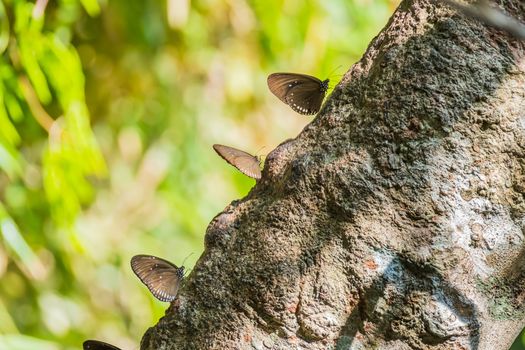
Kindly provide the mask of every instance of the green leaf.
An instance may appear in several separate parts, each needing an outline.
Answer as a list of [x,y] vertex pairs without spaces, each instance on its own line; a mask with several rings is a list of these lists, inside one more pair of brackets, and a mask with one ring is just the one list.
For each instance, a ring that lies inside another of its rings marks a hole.
[[2,54],[6,49],[8,45],[9,41],[9,20],[6,14],[5,9],[3,2],[0,2],[0,54]]
[[9,177],[13,178],[22,174],[22,171],[18,153],[14,148],[4,143],[0,142],[0,169],[4,170]]
[[23,113],[22,107],[20,106],[19,102],[15,96],[6,90],[5,93],[4,98],[4,102],[8,111],[9,115],[13,121],[17,122],[22,120],[24,116]]
[[14,221],[9,215],[1,203],[0,204],[0,231],[6,244],[18,257],[27,270],[31,272],[34,263],[39,259],[30,247],[20,232],[18,227]]
[[87,13],[91,16],[95,16],[99,14],[100,12],[100,7],[97,1],[98,0],[80,0],[80,1]]
[[18,144],[21,140],[19,135],[16,129],[10,120],[8,116],[5,108],[4,87],[0,82],[0,139],[3,143],[14,146]]
[[40,32],[40,25],[35,25],[35,23],[39,23],[43,21],[32,21],[31,12],[33,5],[29,3],[22,2],[18,2],[15,11],[15,30],[18,35],[18,43],[20,59],[23,66],[40,100],[43,104],[47,104],[51,102],[52,98],[46,79],[38,63],[38,59],[41,55],[42,47],[42,35]]

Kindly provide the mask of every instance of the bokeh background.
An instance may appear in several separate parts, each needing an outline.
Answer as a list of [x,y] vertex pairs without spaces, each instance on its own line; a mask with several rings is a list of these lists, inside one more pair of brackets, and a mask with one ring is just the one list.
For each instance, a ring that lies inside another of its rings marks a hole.
[[[228,203],[245,195],[254,183],[221,160],[210,147],[213,143],[227,144],[263,156],[286,139],[295,137],[312,118],[295,114],[266,90],[266,75],[276,71],[302,72],[331,79],[333,87],[340,77],[361,56],[372,38],[385,26],[398,0],[111,0],[71,0],[51,1],[1,0],[0,11],[0,350],[42,350],[79,349],[86,338],[105,340],[126,349],[138,349],[141,335],[162,316],[168,305],[154,299],[128,268],[133,254],[144,253],[161,256],[191,268],[202,252],[205,227]],[[512,350],[524,349],[519,338]]]

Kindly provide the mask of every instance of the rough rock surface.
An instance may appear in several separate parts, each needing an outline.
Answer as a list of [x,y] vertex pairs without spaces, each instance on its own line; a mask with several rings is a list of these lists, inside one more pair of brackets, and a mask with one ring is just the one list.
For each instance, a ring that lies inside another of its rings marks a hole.
[[[317,117],[295,139],[286,141],[268,155],[261,180],[245,198],[233,202],[211,221],[206,233],[204,252],[167,315],[144,335],[141,350],[213,349],[507,349],[524,325],[525,273],[524,218],[525,208],[525,81],[524,44],[435,2],[412,0],[403,2],[382,32],[374,40],[360,62],[353,66],[332,94]],[[523,21],[525,5],[517,0],[503,1],[505,11]]]

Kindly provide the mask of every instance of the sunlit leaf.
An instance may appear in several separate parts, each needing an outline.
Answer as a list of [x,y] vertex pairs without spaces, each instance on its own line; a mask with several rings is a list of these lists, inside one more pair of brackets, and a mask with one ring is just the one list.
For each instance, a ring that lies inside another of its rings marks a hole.
[[5,243],[16,255],[27,272],[33,277],[37,277],[40,275],[42,268],[39,259],[28,244],[22,235],[13,219],[9,216],[4,207],[0,203],[0,232],[2,235]]
[[7,109],[9,115],[12,120],[17,122],[22,120],[24,115],[23,114],[22,108],[19,103],[15,96],[8,91],[6,90],[4,94],[4,102]]
[[100,10],[100,7],[97,0],[80,0],[87,13],[91,16],[95,16],[99,14]]
[[16,15],[15,28],[18,35],[18,43],[20,60],[40,100],[44,104],[48,104],[51,100],[51,93],[49,90],[46,79],[38,63],[38,58],[42,49],[42,42],[41,35],[39,28],[43,22],[32,20],[32,12],[33,4],[19,1],[15,4]]
[[0,81],[0,140],[4,143],[14,146],[20,142],[20,137],[16,129],[9,118],[7,112],[5,108],[6,105],[4,92],[5,90]]
[[3,2],[0,2],[0,54],[2,54],[6,49],[8,45],[9,41],[9,20],[6,14],[5,9]]
[[0,142],[0,169],[6,172],[8,176],[12,178],[16,175],[20,175],[22,171],[20,161],[20,156],[12,146],[4,142]]

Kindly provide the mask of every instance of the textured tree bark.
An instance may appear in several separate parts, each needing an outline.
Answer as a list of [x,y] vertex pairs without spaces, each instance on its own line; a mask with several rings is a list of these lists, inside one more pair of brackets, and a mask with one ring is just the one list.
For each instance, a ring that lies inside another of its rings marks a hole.
[[[353,66],[336,88],[318,117],[296,138],[283,143],[268,155],[262,179],[244,199],[233,202],[212,220],[206,232],[204,252],[166,316],[143,337],[141,349],[485,349],[507,349],[525,324],[525,249],[523,235],[525,204],[525,69],[523,43],[432,1],[404,0],[380,35],[374,39],[361,61]],[[525,5],[518,0],[504,0],[504,11],[523,21]]]

